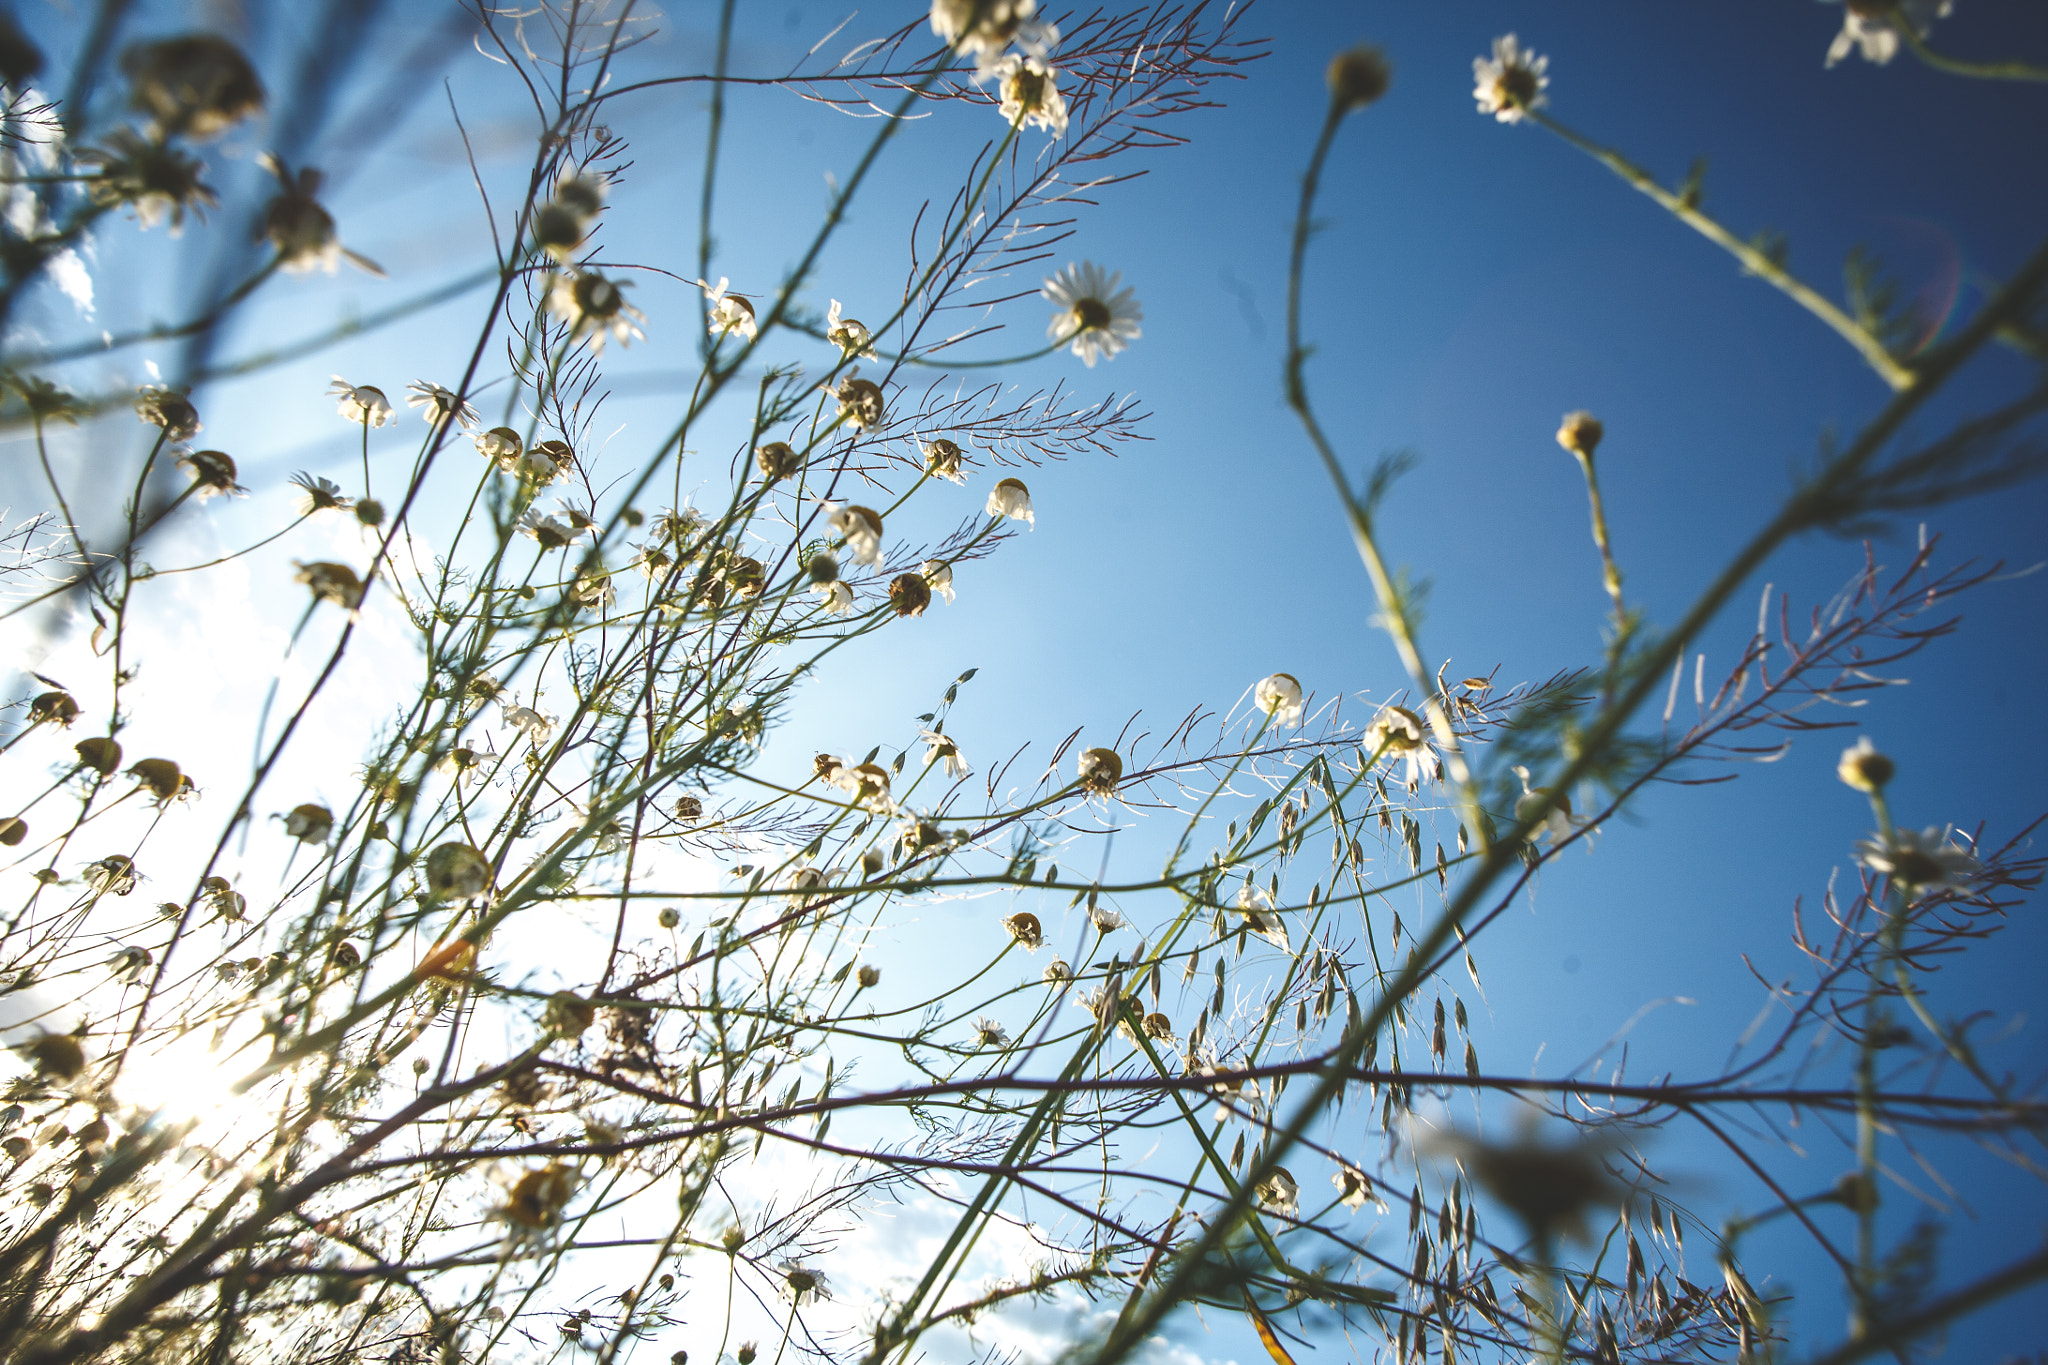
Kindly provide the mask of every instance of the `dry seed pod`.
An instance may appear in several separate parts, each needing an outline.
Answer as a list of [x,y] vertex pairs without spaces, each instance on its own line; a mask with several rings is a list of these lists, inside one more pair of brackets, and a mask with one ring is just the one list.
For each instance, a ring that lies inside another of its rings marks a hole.
[[25,821],[19,816],[0,817],[0,845],[15,846],[23,842],[29,829]]
[[184,777],[175,761],[161,758],[139,760],[126,771],[161,802],[175,799],[183,791]]
[[94,737],[80,742],[74,747],[81,765],[92,769],[104,775],[112,773],[120,764],[122,753],[120,744],[110,737]]
[[30,714],[31,724],[52,723],[69,728],[81,710],[76,701],[65,691],[53,690],[37,695],[31,703]]

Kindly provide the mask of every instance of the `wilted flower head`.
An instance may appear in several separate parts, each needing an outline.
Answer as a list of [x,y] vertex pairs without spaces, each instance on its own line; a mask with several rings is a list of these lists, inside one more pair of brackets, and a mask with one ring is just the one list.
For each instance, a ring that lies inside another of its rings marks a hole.
[[161,135],[210,139],[264,107],[265,89],[253,68],[237,46],[214,34],[194,33],[132,46],[123,53],[121,65],[131,82],[130,102],[137,111],[151,117]]
[[1038,57],[1009,53],[991,67],[985,68],[977,78],[994,77],[998,82],[1000,112],[1005,121],[1020,127],[1042,126],[1055,138],[1063,136],[1068,126],[1068,108],[1057,87],[1057,71]]
[[216,495],[245,496],[248,490],[236,482],[237,469],[234,460],[224,452],[213,450],[192,451],[178,458],[177,465],[193,479],[193,497],[203,499]]
[[874,382],[859,377],[856,370],[843,378],[838,387],[836,395],[840,411],[856,429],[868,430],[882,424],[886,413],[886,397],[883,390]]
[[1950,842],[1951,831],[1946,827],[1930,826],[1916,833],[1908,828],[1894,831],[1889,841],[1878,836],[1858,842],[1855,848],[1858,862],[1916,890],[1927,891],[1961,887],[1983,868],[1976,856]]
[[88,864],[83,870],[83,879],[95,891],[121,896],[129,895],[137,885],[138,874],[133,861],[124,855],[112,854]]
[[942,478],[957,483],[964,483],[965,477],[962,465],[962,453],[960,447],[950,439],[935,438],[922,444],[927,470],[933,477]]
[[393,409],[383,391],[378,387],[366,385],[356,386],[337,375],[332,377],[328,393],[337,400],[337,411],[347,420],[373,429],[396,421]]
[[492,882],[492,872],[489,862],[476,848],[464,843],[452,842],[437,846],[427,855],[425,871],[429,892],[438,899],[468,899],[482,894]]
[[881,562],[880,541],[884,530],[882,516],[870,508],[858,505],[842,505],[828,502],[824,504],[824,511],[832,528],[845,539],[848,550],[857,564],[872,566]]
[[1035,55],[1042,55],[1058,42],[1058,30],[1052,26],[1031,19],[1037,0],[933,0],[930,15],[931,30],[941,39],[963,54],[975,57],[980,70],[989,70],[1013,41]]
[[352,500],[342,495],[339,485],[325,478],[302,471],[292,476],[290,483],[300,491],[294,502],[296,510],[302,515],[310,515],[317,511],[349,508]]
[[407,390],[407,405],[420,409],[424,420],[431,425],[437,425],[452,419],[465,429],[475,429],[480,419],[477,410],[449,389],[430,381],[416,380],[409,384]]
[[127,770],[160,804],[176,799],[185,794],[188,782],[175,761],[162,758],[149,758],[138,761]]
[[1564,415],[1555,439],[1563,449],[1586,460],[1592,459],[1604,435],[1604,425],[1588,411],[1577,410]]
[[1482,57],[1473,59],[1474,95],[1479,113],[1494,115],[1499,122],[1508,123],[1520,121],[1526,113],[1547,103],[1547,58],[1521,48],[1515,35],[1511,33],[1494,39],[1492,60]]
[[569,475],[574,470],[574,455],[568,443],[558,438],[535,442],[517,460],[513,469],[521,478],[528,480],[538,487],[543,487]]
[[1412,788],[1425,778],[1434,779],[1438,773],[1437,757],[1429,741],[1425,724],[1417,714],[1401,706],[1389,704],[1382,709],[1368,728],[1366,742],[1369,749],[1378,751],[1389,765],[1399,762],[1405,768],[1404,781]]
[[472,439],[480,454],[493,461],[500,470],[509,473],[516,472],[524,450],[523,439],[517,431],[509,427],[500,426],[476,434]]
[[1043,943],[1043,932],[1041,922],[1034,913],[1020,911],[1001,920],[1014,941],[1034,953]]
[[180,235],[187,209],[203,219],[203,208],[218,205],[217,193],[200,179],[205,169],[201,162],[174,147],[148,139],[132,128],[122,127],[109,132],[102,147],[81,149],[77,159],[83,164],[99,168],[86,187],[96,204],[125,204],[131,207],[141,228],[147,230],[167,216],[172,237]]
[[283,817],[286,833],[304,844],[325,844],[330,834],[334,821],[333,814],[326,806],[306,802],[296,807]]
[[1333,58],[1326,71],[1326,80],[1333,102],[1346,111],[1374,103],[1384,95],[1390,85],[1391,71],[1385,55],[1379,48],[1369,45],[1360,45],[1341,52]]
[[1893,777],[1896,767],[1890,758],[1877,750],[1869,738],[1864,735],[1854,746],[1844,750],[1838,763],[1838,775],[1843,782],[1856,790],[1866,793],[1880,792]]
[[602,208],[606,192],[605,183],[600,179],[582,176],[572,168],[565,170],[557,183],[553,197],[536,211],[533,223],[534,241],[558,261],[567,261],[588,236],[593,221]]
[[1303,708],[1301,688],[1297,680],[1288,673],[1276,673],[1259,681],[1254,688],[1254,702],[1258,709],[1269,715],[1276,726],[1294,726],[1300,723]]
[[931,589],[924,576],[915,572],[907,572],[892,579],[889,590],[890,600],[899,618],[917,617],[922,615],[931,601]]
[[109,736],[97,736],[79,742],[73,747],[81,765],[105,775],[114,772],[121,764],[122,748],[118,741]]
[[880,969],[872,965],[862,964],[856,972],[856,982],[861,989],[871,988],[878,984],[881,977]]
[[593,269],[552,276],[547,300],[550,310],[571,328],[571,342],[585,342],[594,353],[602,353],[608,337],[617,339],[622,346],[645,336],[635,324],[644,321],[644,314],[626,303],[621,289],[632,281],[613,281]]
[[840,300],[834,299],[830,302],[826,326],[826,340],[839,348],[844,356],[873,360],[877,358],[872,342],[872,336],[865,324],[856,319],[842,317]]
[[890,775],[887,769],[869,761],[856,766],[840,764],[819,773],[828,783],[849,793],[856,801],[870,809],[885,813],[893,812],[894,805],[890,797]]
[[350,565],[332,562],[317,562],[307,563],[294,561],[299,569],[294,580],[309,586],[315,601],[326,600],[353,612],[360,605],[366,589]]
[[1896,55],[1900,42],[1898,27],[1902,23],[1924,38],[1934,19],[1947,17],[1952,8],[1952,0],[1845,0],[1843,27],[1833,40],[1826,55],[1825,66],[1831,68],[1855,51],[1874,64],[1886,64]]
[[803,466],[802,456],[787,442],[775,441],[763,443],[755,449],[755,463],[765,479],[772,482],[791,476],[799,472]]
[[69,693],[61,689],[42,692],[32,699],[30,707],[31,724],[53,723],[68,729],[81,710],[77,702]]
[[968,775],[970,768],[953,739],[940,732],[929,730],[921,730],[920,737],[928,746],[923,761],[926,768],[935,762],[941,762],[948,778],[959,778]]
[[705,291],[710,306],[708,329],[711,336],[720,337],[735,329],[750,340],[757,335],[757,322],[753,306],[744,296],[728,293],[728,280],[722,277],[717,286]]
[[1024,520],[1035,528],[1035,516],[1028,488],[1020,479],[1006,478],[997,483],[990,493],[985,510],[988,516]]
[[138,391],[135,407],[139,419],[162,428],[166,441],[187,441],[203,428],[198,415],[185,392],[151,385]]
[[1271,897],[1263,890],[1247,882],[1241,889],[1236,901],[1236,908],[1243,921],[1244,928],[1283,949],[1288,949],[1290,945],[1284,924],[1275,909]]
[[579,1179],[573,1169],[562,1162],[550,1162],[545,1167],[524,1170],[507,1180],[506,1202],[495,1210],[494,1216],[526,1234],[545,1232],[559,1224],[564,1209],[574,1194]]
[[1064,959],[1056,959],[1045,967],[1042,973],[1042,981],[1048,984],[1059,984],[1074,980],[1074,974],[1070,965]]
[[1096,747],[1083,750],[1077,760],[1077,776],[1081,785],[1092,794],[1105,795],[1113,793],[1121,779],[1123,768],[1121,757],[1112,749]]
[[1098,358],[1112,358],[1141,335],[1142,310],[1132,289],[1120,288],[1121,274],[1108,272],[1091,262],[1071,265],[1045,281],[1040,293],[1056,307],[1047,329],[1048,338],[1057,345],[1071,340],[1071,352],[1092,368]]

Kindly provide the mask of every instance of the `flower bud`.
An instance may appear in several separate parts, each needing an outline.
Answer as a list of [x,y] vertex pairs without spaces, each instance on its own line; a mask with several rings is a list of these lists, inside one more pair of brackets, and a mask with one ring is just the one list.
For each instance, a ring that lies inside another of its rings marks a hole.
[[1556,436],[1557,443],[1568,452],[1587,460],[1591,460],[1604,435],[1604,426],[1590,412],[1579,410],[1565,415]]
[[15,846],[23,842],[28,831],[27,823],[19,815],[10,817],[0,817],[0,845]]
[[1373,104],[1385,94],[1390,85],[1391,71],[1382,50],[1370,45],[1359,45],[1338,54],[1327,67],[1326,77],[1333,103],[1340,110],[1347,111]]
[[858,985],[862,988],[871,988],[878,984],[881,976],[879,968],[869,965],[861,965],[857,972]]
[[1840,780],[1855,790],[1872,794],[1880,792],[1894,776],[1895,766],[1890,758],[1876,749],[1868,737],[1860,737],[1856,745],[1842,752],[1837,769]]
[[366,497],[357,501],[354,509],[357,520],[364,526],[373,527],[381,525],[386,512],[380,501]]
[[771,482],[792,476],[801,470],[803,463],[802,457],[787,442],[775,441],[758,446],[755,451],[756,463],[765,479]]

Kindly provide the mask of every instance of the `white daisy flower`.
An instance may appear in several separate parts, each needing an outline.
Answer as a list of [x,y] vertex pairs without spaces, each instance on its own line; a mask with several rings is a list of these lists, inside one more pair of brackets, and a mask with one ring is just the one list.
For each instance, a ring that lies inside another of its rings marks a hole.
[[1846,0],[1842,27],[1828,49],[1824,65],[1830,69],[1856,51],[1865,61],[1880,65],[1887,64],[1896,54],[1900,45],[1898,26],[1901,21],[1910,25],[1916,35],[1924,37],[1935,19],[1947,17],[1952,9],[1952,0],[1899,0],[1895,3],[1885,3],[1881,0]]
[[551,737],[556,721],[528,707],[518,705],[505,712],[504,719],[507,724],[525,734],[537,748],[545,745]]
[[520,519],[517,527],[520,532],[536,540],[545,551],[567,547],[576,537],[576,532],[569,524],[530,508]]
[[612,281],[593,269],[551,276],[548,298],[548,309],[571,327],[571,342],[585,342],[594,353],[602,353],[608,337],[617,339],[622,346],[645,337],[635,324],[645,320],[643,313],[625,303],[621,289],[632,281]]
[[[1556,803],[1547,813],[1531,835],[1532,840],[1540,841],[1546,839],[1554,843],[1569,837],[1579,824],[1573,813],[1568,795],[1560,795]],[[1525,793],[1516,801],[1515,816],[1518,823],[1530,817],[1549,796],[1549,788],[1531,788],[1527,768],[1517,764],[1513,770],[1521,780]]]
[[728,293],[729,281],[722,276],[717,286],[705,291],[711,307],[707,330],[713,337],[721,337],[731,331],[737,330],[750,340],[757,335],[757,322],[753,306],[744,296]]
[[865,507],[826,502],[823,509],[832,528],[842,536],[855,563],[866,566],[878,565],[881,561],[880,544],[884,523],[879,513]]
[[465,429],[474,429],[479,423],[479,414],[472,405],[459,399],[455,393],[441,385],[421,380],[408,385],[408,405],[422,410],[423,419],[431,425],[438,425],[452,418]]
[[989,497],[985,509],[988,516],[1023,520],[1035,527],[1035,517],[1028,488],[1022,481],[1014,478],[1005,478],[996,484]]
[[348,508],[353,500],[342,495],[339,485],[325,478],[303,471],[292,476],[290,484],[300,490],[294,501],[295,509],[302,515],[310,515],[317,511]]
[[844,582],[836,581],[814,585],[812,591],[820,595],[823,600],[821,606],[825,614],[835,616],[848,614],[854,607],[854,598],[851,590]]
[[329,387],[329,395],[337,399],[337,411],[346,419],[372,428],[379,427],[395,421],[393,410],[386,396],[381,389],[373,386],[354,386],[336,374]]
[[1010,52],[992,67],[984,70],[977,78],[994,77],[999,81],[1000,113],[1007,123],[1023,127],[1043,127],[1056,138],[1064,135],[1068,122],[1067,106],[1057,87],[1057,70],[1038,58]]
[[953,570],[950,564],[936,560],[926,560],[920,564],[919,571],[933,591],[942,596],[948,605],[954,603],[956,594],[953,585]]
[[1036,8],[1036,0],[933,0],[929,20],[933,33],[964,55],[974,56],[981,71],[988,72],[1013,42],[1032,54],[1042,56],[1058,43],[1058,28],[1031,18]]
[[1958,888],[1983,869],[1978,858],[1950,842],[1950,828],[1931,825],[1920,832],[1897,830],[1889,844],[1879,836],[1857,842],[1854,850],[1858,862],[1903,884],[1924,891]]
[[1303,710],[1302,692],[1298,680],[1286,673],[1276,673],[1259,681],[1254,688],[1254,703],[1258,709],[1272,717],[1274,726],[1297,726],[1300,722]]
[[1399,762],[1405,767],[1404,781],[1412,791],[1422,779],[1435,779],[1440,771],[1437,756],[1429,741],[1427,730],[1421,718],[1407,708],[1390,704],[1382,709],[1368,728],[1366,742],[1368,750],[1378,750],[1389,765]]
[[1120,288],[1121,272],[1108,272],[1091,262],[1070,265],[1044,282],[1041,292],[1057,309],[1048,324],[1048,336],[1056,345],[1071,340],[1071,351],[1091,368],[1099,358],[1112,358],[1141,335],[1142,309],[1132,289]]
[[1236,912],[1242,917],[1245,928],[1284,950],[1290,947],[1285,927],[1267,892],[1248,883],[1240,891],[1236,901]]
[[838,347],[845,356],[874,360],[877,356],[872,344],[872,336],[867,327],[856,319],[842,318],[840,300],[832,299],[827,317],[826,338],[829,343]]
[[1000,1049],[1008,1047],[1010,1040],[1006,1030],[999,1022],[991,1018],[985,1016],[976,1019],[974,1023],[977,1046],[987,1049]]
[[1547,58],[1520,47],[1516,35],[1510,33],[1494,39],[1492,60],[1482,57],[1473,59],[1474,95],[1479,113],[1493,115],[1500,123],[1520,122],[1528,111],[1543,107],[1547,102]]
[[928,746],[924,759],[924,766],[929,767],[935,761],[943,762],[945,774],[950,778],[966,777],[971,770],[954,740],[942,733],[929,730],[921,730],[920,737]]

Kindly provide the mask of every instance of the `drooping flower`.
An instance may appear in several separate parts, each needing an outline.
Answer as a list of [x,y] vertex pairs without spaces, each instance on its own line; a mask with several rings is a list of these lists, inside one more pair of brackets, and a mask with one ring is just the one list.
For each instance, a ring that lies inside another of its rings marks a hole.
[[365,589],[352,568],[345,564],[330,562],[295,562],[299,565],[295,581],[307,585],[316,601],[330,601],[352,612],[360,606]]
[[522,516],[518,524],[518,530],[538,542],[543,551],[560,549],[570,544],[576,537],[576,531],[567,523],[530,507]]
[[266,205],[260,234],[274,246],[279,267],[292,274],[317,269],[333,274],[343,258],[365,272],[381,278],[385,272],[375,263],[341,245],[334,218],[316,197],[323,182],[322,172],[310,167],[301,168],[295,176],[281,159],[266,151],[258,159],[280,180],[280,192]]
[[1889,757],[1878,751],[1868,737],[1864,736],[1852,747],[1843,751],[1837,769],[1840,780],[1854,789],[1868,794],[1880,792],[1894,775],[1895,765]]
[[506,1201],[494,1210],[492,1217],[511,1225],[517,1235],[530,1237],[548,1232],[560,1223],[564,1209],[574,1194],[578,1184],[578,1177],[573,1168],[562,1162],[550,1162],[545,1166],[502,1178],[506,1188]]
[[1527,112],[1547,104],[1547,59],[1521,47],[1515,34],[1510,33],[1494,39],[1492,60],[1483,57],[1473,58],[1474,96],[1479,113],[1492,115],[1501,123],[1521,122]]
[[474,429],[481,420],[476,409],[449,389],[430,381],[416,380],[408,385],[406,400],[409,406],[421,409],[423,419],[431,425],[438,425],[452,419],[465,429]]
[[1259,681],[1254,688],[1254,703],[1258,709],[1272,717],[1274,726],[1299,726],[1303,710],[1302,692],[1299,683],[1291,674],[1276,673]]
[[508,473],[516,472],[524,452],[524,441],[517,431],[509,427],[499,426],[476,434],[472,439],[479,453],[491,461],[502,471]]
[[897,576],[891,580],[889,591],[890,601],[899,618],[921,617],[931,601],[931,587],[921,573],[909,572]]
[[850,371],[838,386],[836,396],[841,413],[858,430],[870,430],[882,424],[886,415],[886,396],[881,387],[872,381],[858,377],[857,371]]
[[749,300],[742,296],[728,292],[728,280],[722,276],[717,286],[706,290],[710,311],[707,324],[710,335],[719,337],[736,330],[749,339],[756,337],[758,329],[754,308]]
[[290,484],[300,490],[294,501],[297,511],[303,516],[324,510],[347,509],[353,500],[341,495],[340,486],[325,478],[303,471],[291,477]]
[[1042,126],[1056,138],[1063,136],[1068,125],[1068,108],[1057,87],[1057,70],[1037,57],[1010,53],[981,75],[997,78],[1000,101],[999,110],[1005,121],[1020,127]]
[[1422,719],[1412,711],[1400,706],[1389,704],[1383,708],[1368,728],[1366,742],[1369,750],[1379,751],[1388,764],[1401,763],[1405,769],[1404,780],[1411,790],[1423,779],[1435,779],[1439,770],[1437,756],[1429,741],[1428,732]]
[[828,312],[826,330],[826,340],[841,350],[843,356],[873,360],[877,358],[869,329],[857,319],[843,318],[841,312],[842,306],[839,300],[833,298]]
[[921,730],[920,737],[928,746],[923,762],[927,768],[935,762],[940,762],[947,777],[956,779],[967,776],[971,770],[954,740],[943,733],[930,730]]
[[264,107],[265,90],[251,63],[234,44],[213,34],[193,33],[131,46],[122,54],[121,65],[130,80],[131,106],[152,119],[161,137],[183,136],[208,141]]
[[1585,460],[1592,460],[1604,434],[1604,425],[1587,410],[1577,410],[1564,415],[1555,438],[1558,444],[1568,452]]
[[151,385],[138,391],[135,409],[141,421],[161,427],[166,441],[175,442],[188,440],[203,428],[198,415],[185,390],[175,390]]
[[217,450],[192,451],[178,458],[177,465],[193,479],[193,496],[199,500],[218,495],[245,496],[248,490],[235,481],[237,472],[235,461],[225,453]]
[[881,514],[860,505],[843,505],[827,502],[823,507],[831,527],[845,539],[848,550],[856,563],[867,566],[877,565],[881,560],[880,541],[884,529]]
[[1255,1192],[1261,1205],[1282,1216],[1292,1218],[1298,1215],[1298,1186],[1286,1168],[1277,1166],[1258,1185]]
[[1898,28],[1901,23],[1908,25],[1917,36],[1925,37],[1935,19],[1947,17],[1952,8],[1952,0],[1845,0],[1843,26],[1831,43],[1824,64],[1829,69],[1856,51],[1867,61],[1879,65],[1887,64],[1897,53],[1900,43]]
[[1262,889],[1248,883],[1240,889],[1236,902],[1236,910],[1242,919],[1244,928],[1286,951],[1290,945],[1284,924],[1279,914],[1275,911],[1270,895]]
[[645,320],[644,314],[626,303],[621,289],[632,281],[614,281],[593,270],[552,276],[548,297],[549,310],[571,327],[571,342],[585,342],[594,353],[602,353],[608,338],[616,338],[623,347],[645,337],[636,324]]
[[985,509],[988,516],[1023,520],[1035,527],[1035,516],[1028,487],[1018,478],[1005,478],[997,483],[990,493]]
[[1877,836],[1857,842],[1855,849],[1858,862],[1920,892],[1963,887],[1983,866],[1974,855],[1950,842],[1950,828],[1931,825],[1918,833],[1908,829],[1895,830],[1889,841]]
[[1013,941],[1033,952],[1043,945],[1043,932],[1041,922],[1035,914],[1027,911],[1020,911],[1001,921],[1010,934]]
[[778,1292],[791,1306],[801,1306],[821,1299],[828,1300],[832,1297],[828,1281],[822,1272],[798,1262],[791,1261],[777,1267],[783,1281]]
[[1064,959],[1055,959],[1042,971],[1041,978],[1044,983],[1054,985],[1072,981],[1075,977],[1071,967]]
[[853,608],[855,600],[851,589],[843,582],[836,580],[830,583],[814,584],[812,591],[819,594],[822,599],[820,606],[826,614],[835,616],[848,614]]
[[1087,791],[1099,795],[1108,795],[1114,792],[1122,776],[1123,767],[1121,757],[1112,749],[1097,747],[1083,750],[1077,760],[1077,779]]
[[1412,1143],[1420,1152],[1451,1157],[1493,1198],[1514,1212],[1541,1245],[1560,1232],[1590,1241],[1585,1214],[1595,1206],[1621,1204],[1630,1192],[1606,1170],[1605,1156],[1613,1144],[1600,1136],[1580,1137],[1555,1145],[1539,1141],[1533,1116],[1511,1142],[1493,1142],[1418,1126]]
[[478,850],[468,844],[452,842],[437,846],[428,855],[425,866],[426,879],[430,893],[438,899],[466,899],[480,895],[490,886],[493,876],[490,863]]
[[756,464],[765,479],[772,482],[794,475],[803,468],[803,458],[788,442],[774,441],[764,443],[755,449]]
[[949,606],[954,603],[956,594],[953,585],[953,570],[951,564],[938,560],[926,560],[920,564],[919,571],[931,590],[939,594]]
[[597,214],[601,211],[606,193],[605,181],[582,175],[575,168],[566,168],[558,180],[553,197],[536,210],[532,228],[535,243],[558,261],[567,262],[586,239]]
[[1121,272],[1107,272],[1092,262],[1072,264],[1045,281],[1040,293],[1056,307],[1048,324],[1047,337],[1056,344],[1071,342],[1070,351],[1091,368],[1099,358],[1112,358],[1141,336],[1142,310],[1133,289],[1121,287]]
[[143,231],[168,216],[170,236],[180,236],[188,209],[203,221],[203,209],[219,203],[215,190],[200,179],[205,169],[202,162],[169,145],[152,141],[132,128],[122,127],[108,134],[102,147],[82,149],[77,155],[81,164],[98,167],[86,188],[96,204],[128,204]]
[[1000,1022],[985,1016],[976,1019],[974,1023],[977,1046],[986,1049],[1002,1049],[1008,1047],[1010,1040],[1006,1030]]
[[504,713],[505,723],[526,735],[537,749],[548,743],[555,725],[555,720],[527,706],[512,707]]
[[928,473],[934,477],[945,479],[959,484],[965,481],[961,449],[955,442],[945,438],[935,438],[922,444]]
[[1051,25],[1031,19],[1037,0],[933,0],[929,21],[935,34],[962,54],[974,57],[983,72],[994,66],[1013,41],[1034,55],[1042,55],[1058,42],[1058,30]]
[[333,376],[327,393],[337,400],[337,412],[347,420],[371,428],[379,428],[396,420],[392,407],[382,389],[371,385],[356,386],[337,375]]
[[1364,1171],[1339,1157],[1337,1161],[1338,1168],[1332,1175],[1331,1180],[1339,1195],[1340,1203],[1354,1211],[1363,1207],[1373,1196],[1372,1182]]
[[1091,926],[1103,936],[1128,926],[1128,922],[1120,913],[1108,907],[1099,905],[1090,906],[1089,917]]

